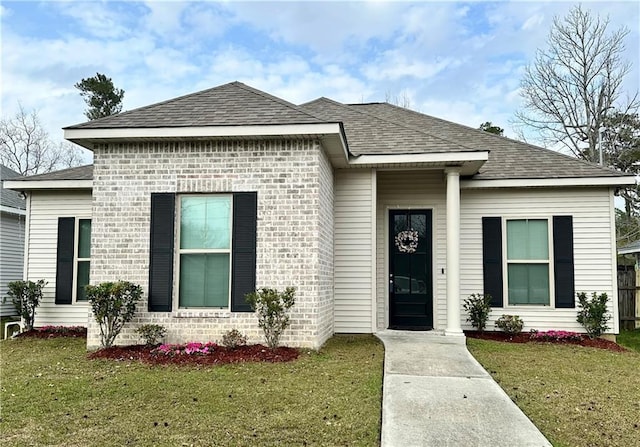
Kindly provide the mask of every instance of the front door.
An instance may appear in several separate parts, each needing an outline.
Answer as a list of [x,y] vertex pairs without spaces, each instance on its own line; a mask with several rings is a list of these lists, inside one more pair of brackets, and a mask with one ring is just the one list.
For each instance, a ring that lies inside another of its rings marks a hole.
[[389,300],[390,328],[395,329],[429,330],[433,328],[432,239],[432,210],[389,210]]

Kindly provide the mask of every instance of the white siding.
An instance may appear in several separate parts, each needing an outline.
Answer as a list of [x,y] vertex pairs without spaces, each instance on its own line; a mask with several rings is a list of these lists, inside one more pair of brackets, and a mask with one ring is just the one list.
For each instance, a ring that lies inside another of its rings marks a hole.
[[22,280],[23,276],[24,239],[25,235],[25,216],[23,215],[2,212],[0,226],[0,316],[16,315],[17,313],[10,299],[6,298],[6,302],[2,303],[8,292],[8,283],[13,281]]
[[335,271],[334,279],[335,307],[335,332],[360,333],[373,333],[373,256],[373,235],[374,221],[372,213],[375,205],[373,197],[375,192],[374,175],[371,170],[365,170],[337,170],[334,177],[335,181],[334,215],[335,223],[334,235]]
[[418,208],[431,209],[433,213],[433,280],[434,328],[443,330],[446,326],[446,277],[442,272],[446,265],[446,217],[445,184],[442,171],[427,171],[413,170],[411,171],[394,171],[378,172],[377,177],[377,245],[376,265],[377,269],[377,328],[380,330],[388,327],[388,260],[387,254],[388,238],[387,233],[388,215],[389,209],[399,209]]
[[90,218],[92,214],[92,199],[90,191],[35,191],[31,193],[30,204],[28,251],[28,266],[27,279],[34,281],[45,279],[48,283],[44,290],[44,298],[36,312],[35,326],[56,325],[72,326],[70,325],[87,326],[88,320],[89,307],[87,303],[80,303],[69,305],[56,305],[54,300],[56,277],[57,227],[59,217],[71,217]]
[[[461,190],[461,298],[465,298],[474,293],[481,293],[483,289],[482,264],[482,216],[496,216],[514,218],[550,218],[554,215],[573,215],[575,286],[576,292],[606,292],[609,297],[610,310],[617,313],[617,285],[615,281],[615,258],[611,235],[615,230],[612,214],[613,199],[611,191],[606,188],[569,188],[558,190],[541,188],[529,189]],[[583,328],[576,321],[577,309],[553,309],[548,307],[509,306],[493,309],[487,329],[494,329],[493,322],[503,314],[517,314],[525,321],[525,330],[534,329],[542,330],[559,329],[583,332]],[[618,332],[618,320],[611,321],[614,332]],[[471,328],[465,320],[466,316],[462,310],[464,328]]]

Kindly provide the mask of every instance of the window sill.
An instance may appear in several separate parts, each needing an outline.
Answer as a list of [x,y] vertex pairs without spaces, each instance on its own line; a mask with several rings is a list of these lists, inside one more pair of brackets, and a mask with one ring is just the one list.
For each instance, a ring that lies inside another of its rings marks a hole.
[[173,316],[176,318],[231,318],[231,312],[227,309],[209,310],[211,309],[183,309],[177,311]]

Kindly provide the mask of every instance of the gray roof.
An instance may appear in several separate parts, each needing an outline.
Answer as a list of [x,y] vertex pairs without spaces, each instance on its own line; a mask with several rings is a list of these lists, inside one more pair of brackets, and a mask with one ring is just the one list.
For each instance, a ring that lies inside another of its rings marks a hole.
[[238,82],[228,84],[104,118],[69,127],[69,129],[147,128],[166,127],[227,126],[284,124],[342,123],[349,151],[352,155],[439,153],[489,151],[489,158],[473,179],[524,179],[613,177],[626,175],[556,152],[385,103],[353,104],[349,105],[323,98],[298,106]]
[[67,129],[132,128],[178,127],[295,124],[307,124],[324,122],[291,103],[238,82],[233,82],[213,88],[107,117],[68,127]]
[[426,148],[432,153],[451,152],[467,152],[477,150],[473,145],[465,145],[419,129],[406,125],[401,122],[375,116],[352,106],[342,104],[326,98],[321,98],[314,101],[301,105],[303,109],[327,121],[339,121],[343,124],[350,152],[354,155],[373,154],[411,154],[424,153]]
[[[619,172],[562,154],[558,152],[525,143],[420,113],[386,103],[371,103],[369,104],[353,104],[349,107],[392,122],[400,123],[415,129],[426,129],[442,137],[460,144],[490,151],[489,159],[473,178],[478,179],[514,179],[592,177],[612,177],[626,175]],[[434,151],[430,146],[424,146],[423,151],[428,152]]]
[[19,192],[11,190],[4,189],[2,184],[5,180],[14,179],[20,176],[20,174],[0,164],[0,205],[3,206],[22,210],[26,209],[25,200],[21,196]]
[[617,250],[618,254],[633,254],[640,253],[640,240],[630,243],[630,244],[620,248]]
[[84,166],[76,167],[40,174],[23,177],[13,178],[12,181],[40,181],[63,180],[93,180],[93,165],[86,165]]

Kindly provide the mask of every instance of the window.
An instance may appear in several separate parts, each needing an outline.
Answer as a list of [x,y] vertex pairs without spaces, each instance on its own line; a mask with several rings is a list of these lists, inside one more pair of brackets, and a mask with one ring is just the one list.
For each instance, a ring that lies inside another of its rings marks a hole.
[[520,219],[506,221],[506,234],[508,304],[513,305],[550,305],[550,267],[549,224],[547,219]]
[[91,240],[91,219],[71,217],[58,217],[58,224],[56,266],[55,303],[61,305],[68,305],[78,302],[87,302],[85,287],[89,283]]
[[78,219],[77,231],[76,254],[76,272],[75,276],[76,286],[76,301],[86,301],[87,299],[85,288],[89,283],[90,260],[91,238],[91,219]]
[[232,202],[231,195],[186,195],[180,197],[178,249],[179,307],[186,308],[201,308],[205,307],[228,308],[230,296],[231,266]]

